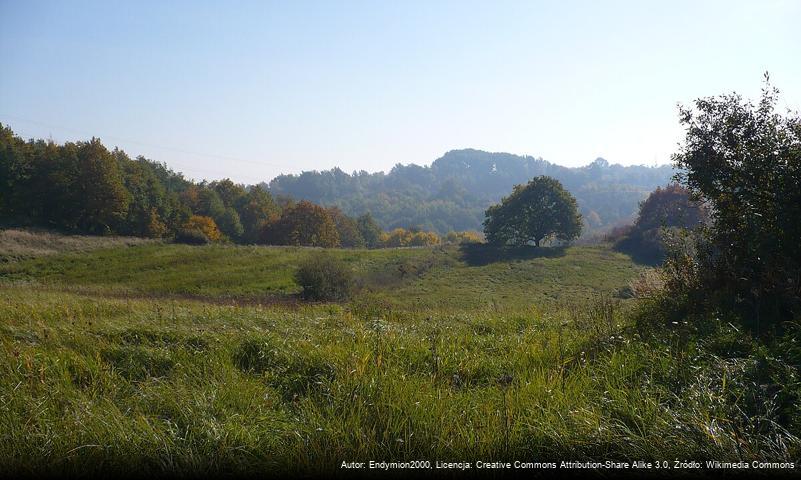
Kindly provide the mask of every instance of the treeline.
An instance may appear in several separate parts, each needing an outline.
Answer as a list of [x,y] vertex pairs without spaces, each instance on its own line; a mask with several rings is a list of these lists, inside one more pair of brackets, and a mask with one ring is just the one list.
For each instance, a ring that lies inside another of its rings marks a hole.
[[650,167],[613,165],[600,158],[585,167],[570,168],[552,164],[540,158],[466,149],[450,151],[427,167],[416,165],[397,165],[389,172],[370,173],[363,171],[349,174],[339,169],[305,172],[299,175],[280,175],[264,186],[275,194],[286,195],[326,205],[336,205],[348,214],[355,215],[370,211],[384,230],[413,225],[442,234],[454,230],[480,230],[486,209],[497,202],[518,184],[525,184],[532,178],[545,175],[557,179],[576,199],[585,223],[584,232],[599,231],[623,222],[631,221],[636,215],[639,203],[658,186],[667,184],[675,172],[671,166]]
[[329,247],[356,247],[423,246],[447,242],[480,241],[478,234],[462,232],[443,237],[415,228],[398,228],[385,233],[368,212],[354,218],[345,214],[337,207],[326,208],[308,201],[297,202],[285,196],[275,198],[263,187],[237,184],[228,179],[196,183],[173,171],[164,164],[140,157],[133,159],[120,149],[109,150],[96,138],[83,142],[68,142],[62,145],[42,140],[25,141],[0,123],[0,223],[4,225],[39,226],[75,233],[114,234],[159,238],[174,238],[178,241],[195,244],[222,241],[250,244],[295,245]]

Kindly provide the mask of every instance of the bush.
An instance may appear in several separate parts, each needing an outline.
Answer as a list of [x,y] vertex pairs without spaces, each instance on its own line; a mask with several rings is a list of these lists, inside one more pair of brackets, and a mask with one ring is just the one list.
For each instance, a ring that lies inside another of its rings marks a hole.
[[778,91],[769,85],[767,77],[762,96],[756,105],[735,94],[696,100],[694,108],[681,108],[680,116],[687,135],[680,150],[674,157],[679,176],[693,196],[706,199],[711,206],[713,222],[704,243],[697,246],[696,266],[688,265],[697,271],[699,295],[710,307],[720,307],[712,299],[723,298],[736,310],[748,327],[757,333],[768,333],[774,327],[783,328],[787,321],[796,321],[801,315],[801,250],[798,245],[801,234],[801,115],[789,111],[786,117],[776,111],[779,104]]
[[348,299],[353,289],[353,277],[352,270],[343,262],[326,253],[322,253],[311,257],[301,264],[295,274],[295,280],[303,289],[302,294],[303,298],[311,300],[330,301],[342,301]]
[[443,239],[446,244],[450,244],[457,245],[464,244],[483,243],[483,237],[481,233],[474,231],[462,231],[458,232],[454,231],[450,231],[444,239]]
[[176,234],[174,241],[178,243],[193,245],[202,245],[210,243],[209,238],[200,231],[193,229],[180,229]]
[[183,226],[183,229],[197,231],[206,237],[208,241],[221,241],[222,235],[217,225],[212,218],[206,216],[192,215]]

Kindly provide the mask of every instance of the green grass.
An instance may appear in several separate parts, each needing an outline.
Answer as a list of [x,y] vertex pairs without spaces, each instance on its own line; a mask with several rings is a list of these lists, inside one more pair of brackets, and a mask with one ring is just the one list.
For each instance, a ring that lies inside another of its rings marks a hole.
[[158,241],[135,237],[67,235],[40,230],[0,229],[0,264],[68,252],[77,252],[88,251],[97,249],[153,243]]
[[[0,290],[0,306],[4,319],[0,336],[0,466],[4,471],[88,474],[102,472],[180,472],[184,473],[280,471],[299,473],[333,471],[342,460],[491,459],[739,459],[786,458],[799,451],[796,443],[770,444],[764,436],[742,438],[717,395],[688,371],[682,375],[669,353],[624,340],[617,325],[626,318],[624,307],[614,307],[607,321],[590,321],[582,314],[595,308],[532,311],[527,315],[492,314],[384,313],[334,305],[265,308],[221,306],[185,301],[98,299],[70,293],[7,287]],[[687,388],[673,392],[671,381],[684,378]]]
[[752,383],[747,374],[751,358],[718,358],[676,335],[645,343],[632,329],[632,319],[655,314],[652,305],[611,297],[641,269],[627,258],[602,246],[558,250],[489,252],[486,247],[376,250],[333,250],[355,268],[364,288],[352,302],[340,304],[234,301],[289,297],[297,290],[290,277],[296,264],[314,249],[222,246],[197,247],[151,244],[20,260],[1,267],[0,300],[0,472],[87,475],[101,474],[318,473],[337,471],[342,460],[634,460],[792,460],[801,456],[801,442],[773,419],[768,400],[745,404],[739,387]]
[[[472,258],[470,247],[426,248],[366,250],[332,250],[333,253],[352,265],[367,297],[374,301],[402,308],[441,308],[464,309],[531,306],[553,301],[587,299],[622,288],[641,269],[626,256],[604,247],[574,247],[561,251],[530,249],[524,254],[492,261],[486,257]],[[315,249],[291,247],[251,247],[216,245],[197,247],[182,245],[151,244],[32,259],[0,266],[0,277],[8,281],[34,281],[41,284],[100,292],[122,292],[155,295],[185,295],[209,298],[230,298],[254,301],[282,298],[299,292],[292,275],[302,259],[314,253]]]

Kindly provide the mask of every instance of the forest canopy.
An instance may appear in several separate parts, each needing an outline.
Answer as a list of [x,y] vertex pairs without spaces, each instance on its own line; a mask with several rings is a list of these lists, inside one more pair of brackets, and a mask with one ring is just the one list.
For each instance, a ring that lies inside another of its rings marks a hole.
[[338,207],[347,215],[359,215],[370,211],[383,230],[413,226],[443,235],[450,231],[481,230],[485,210],[491,205],[497,203],[518,184],[525,184],[534,177],[545,175],[555,178],[576,198],[580,212],[585,220],[585,232],[589,233],[634,220],[640,203],[656,188],[668,184],[675,171],[668,165],[656,167],[615,165],[599,158],[587,166],[576,168],[562,167],[539,158],[467,149],[450,151],[427,167],[416,165],[396,165],[389,173],[345,172],[338,168],[325,171],[310,171],[295,175],[282,175],[262,185],[276,195],[286,195],[324,205]]
[[[158,238],[178,236],[194,243],[221,240],[247,244],[262,243],[329,245],[349,247],[414,246],[470,237],[472,242],[481,228],[486,208],[496,203],[514,187],[542,174],[556,179],[575,197],[584,221],[583,231],[591,232],[634,220],[639,203],[657,186],[666,184],[675,170],[668,166],[655,167],[611,165],[601,158],[582,168],[566,168],[537,158],[470,150],[452,150],[428,167],[398,164],[388,173],[355,172],[348,174],[339,169],[282,176],[258,185],[239,185],[229,179],[195,182],[171,170],[167,165],[142,157],[131,158],[121,149],[108,150],[96,137],[88,141],[59,144],[43,140],[23,140],[8,127],[0,125],[0,223],[7,225],[34,225],[70,232],[129,235]],[[317,221],[308,222],[291,213],[303,211],[318,216]],[[297,225],[320,230],[298,232]]]

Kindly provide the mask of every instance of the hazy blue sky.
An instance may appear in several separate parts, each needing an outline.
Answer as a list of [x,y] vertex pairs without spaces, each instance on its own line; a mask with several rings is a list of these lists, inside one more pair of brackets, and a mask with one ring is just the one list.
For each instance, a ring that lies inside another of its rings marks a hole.
[[518,2],[354,1],[301,2],[55,1],[0,1],[0,119],[24,137],[50,137],[59,142],[98,136],[107,144],[162,161],[196,179],[229,177],[250,184],[279,174],[311,169],[386,170],[397,162],[427,164],[448,150],[468,147],[533,155],[564,165],[581,166],[600,156],[621,164],[667,162],[680,136],[675,103],[734,90],[752,97],[759,93],[762,72],[768,69],[788,108],[801,108],[801,1]]

